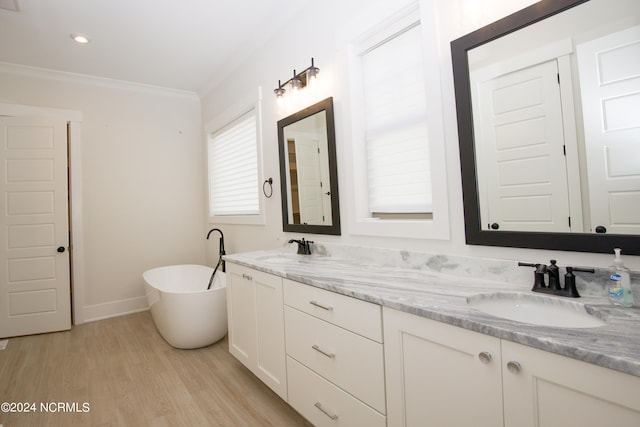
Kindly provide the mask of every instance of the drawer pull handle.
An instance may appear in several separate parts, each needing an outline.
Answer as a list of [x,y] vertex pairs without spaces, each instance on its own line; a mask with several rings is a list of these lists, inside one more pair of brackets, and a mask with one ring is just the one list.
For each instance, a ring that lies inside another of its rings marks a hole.
[[310,304],[320,308],[328,311],[332,311],[334,307],[326,306],[317,302],[313,300],[309,302]]
[[329,358],[335,358],[335,354],[331,353],[328,352],[322,349],[317,345],[313,345],[312,347],[313,349]]
[[314,406],[317,408],[332,420],[336,420],[338,419],[338,415],[330,413],[330,412],[323,408],[321,403],[320,402],[316,402]]
[[244,273],[243,272],[242,277],[247,280],[251,280],[253,279],[252,276]]

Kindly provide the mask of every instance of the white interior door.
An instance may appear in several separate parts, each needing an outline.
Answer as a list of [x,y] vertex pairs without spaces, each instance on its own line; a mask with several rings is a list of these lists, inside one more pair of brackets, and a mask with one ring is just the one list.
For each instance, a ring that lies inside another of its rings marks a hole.
[[598,226],[604,226],[608,233],[623,233],[640,234],[640,145],[640,25],[577,46],[585,128],[585,137],[592,232]]
[[71,328],[70,290],[68,196],[67,149],[67,122],[60,119],[24,117],[0,117],[0,163],[2,170],[0,181],[0,261],[2,268],[0,279],[0,337],[7,337],[64,330]]
[[479,109],[474,118],[476,129],[476,153],[478,160],[478,183],[484,206],[482,210],[482,225],[484,229],[494,228],[496,223],[500,230],[525,231],[569,231],[569,203],[566,164],[564,153],[564,137],[557,61],[553,60],[478,82],[476,92]]
[[300,216],[302,224],[322,225],[325,223],[322,193],[322,181],[318,141],[308,137],[304,134],[295,139],[296,149],[296,160],[298,167],[298,178],[300,205]]

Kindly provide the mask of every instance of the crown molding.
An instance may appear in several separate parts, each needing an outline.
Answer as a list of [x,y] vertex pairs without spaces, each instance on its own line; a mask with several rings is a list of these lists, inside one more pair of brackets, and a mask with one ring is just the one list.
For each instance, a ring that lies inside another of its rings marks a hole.
[[5,62],[0,62],[0,73],[10,74],[67,83],[81,84],[91,86],[131,91],[196,100],[201,99],[196,92],[163,87],[121,80],[55,70]]

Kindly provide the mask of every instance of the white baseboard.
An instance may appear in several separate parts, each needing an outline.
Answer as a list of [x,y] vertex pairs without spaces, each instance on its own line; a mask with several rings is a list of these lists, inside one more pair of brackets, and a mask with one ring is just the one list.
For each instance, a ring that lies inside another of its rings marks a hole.
[[138,297],[106,303],[87,306],[84,307],[84,323],[105,319],[148,310],[148,305],[146,296]]

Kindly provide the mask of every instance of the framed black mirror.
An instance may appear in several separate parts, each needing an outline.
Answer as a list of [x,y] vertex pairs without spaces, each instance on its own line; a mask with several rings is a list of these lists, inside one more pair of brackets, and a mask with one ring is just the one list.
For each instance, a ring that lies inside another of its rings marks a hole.
[[279,145],[283,230],[293,232],[337,235],[341,233],[340,220],[333,103],[333,98],[330,97],[278,121],[278,137]]
[[627,254],[640,255],[640,98],[640,3],[635,0],[542,0],[533,5],[451,42],[462,176],[466,240],[468,244],[609,253],[619,246]]

